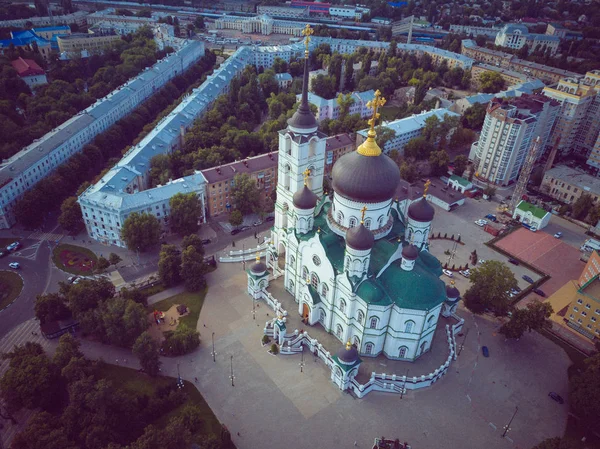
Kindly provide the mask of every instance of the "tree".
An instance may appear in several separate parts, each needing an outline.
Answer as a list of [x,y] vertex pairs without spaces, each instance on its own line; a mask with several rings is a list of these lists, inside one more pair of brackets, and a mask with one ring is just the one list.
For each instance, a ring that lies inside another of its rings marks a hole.
[[53,363],[61,370],[68,365],[73,358],[77,359],[83,357],[83,354],[80,350],[80,344],[71,333],[66,333],[60,337],[59,343],[55,352],[53,359]]
[[260,194],[256,180],[246,173],[236,174],[234,178],[234,184],[231,188],[230,194],[234,207],[244,215],[258,211],[260,207]]
[[269,69],[264,72],[258,76],[258,81],[261,89],[265,97],[269,97],[272,93],[276,94],[279,89],[277,80],[275,76],[275,72],[271,69]]
[[384,151],[386,143],[396,137],[396,131],[388,127],[377,126],[376,130],[377,134],[376,141],[380,148]]
[[11,444],[11,449],[77,449],[78,445],[70,440],[65,429],[62,424],[59,416],[46,412],[42,411],[36,413],[28,420],[27,425],[23,430],[16,435]]
[[404,147],[404,153],[406,157],[413,158],[419,160],[423,160],[428,159],[431,153],[434,148],[433,144],[428,141],[425,137],[419,136],[408,141]]
[[504,89],[505,85],[505,82],[500,73],[496,72],[485,72],[480,75],[479,79],[479,83],[481,90],[485,93],[497,93]]
[[348,114],[350,110],[351,106],[355,104],[355,101],[351,94],[345,94],[339,93],[336,102],[339,107],[340,112],[339,116],[342,121]]
[[98,261],[95,268],[99,272],[103,272],[111,265],[109,261],[105,258],[101,256],[101,257],[98,258]]
[[408,182],[411,183],[417,180],[418,176],[417,170],[415,166],[412,164],[407,162],[403,162],[400,167],[400,172],[402,179],[403,179]]
[[202,254],[197,252],[196,248],[190,245],[183,250],[181,260],[182,258],[181,269],[181,278],[184,280],[187,291],[197,291],[203,288],[206,284],[204,277],[205,270],[205,266]]
[[486,114],[487,103],[476,103],[465,110],[462,119],[462,123],[464,127],[475,130],[479,130],[482,128]]
[[196,252],[202,256],[204,255],[204,250],[202,241],[197,234],[191,234],[186,236],[182,239],[181,246],[182,251],[191,246],[195,248]]
[[97,280],[84,280],[78,284],[61,284],[61,294],[63,294],[70,309],[76,318],[79,318],[83,313],[97,308],[101,302],[115,296],[115,287],[108,279],[102,278]]
[[453,163],[454,169],[453,174],[454,174],[458,176],[462,176],[464,173],[468,165],[468,157],[464,155],[459,155],[454,159]]
[[111,265],[115,265],[115,266],[122,261],[121,257],[118,254],[110,252],[112,253],[109,254],[109,258],[108,260]]
[[243,216],[240,210],[234,210],[230,213],[229,218],[229,222],[235,229],[243,223]]
[[73,196],[64,200],[61,206],[61,213],[58,219],[60,225],[68,232],[74,234],[78,232],[83,226],[83,219],[81,209],[79,203],[77,203],[77,197]]
[[336,86],[336,82],[335,77],[320,74],[313,78],[311,84],[311,88],[312,92],[321,97],[325,99],[333,99],[335,96],[337,91]]
[[509,291],[517,286],[517,282],[512,271],[504,263],[497,261],[487,261],[479,267],[472,270],[470,278],[471,286],[464,295],[465,306],[474,313],[480,314],[488,309],[493,312],[496,316],[503,316],[507,314],[509,307]]
[[38,295],[35,304],[35,316],[40,322],[40,324],[44,324],[69,317],[71,313],[65,302],[65,298],[61,295],[57,293],[50,293],[45,295]]
[[288,68],[288,66],[287,62],[283,59],[279,57],[276,57],[273,62],[272,69],[275,73],[283,73],[287,72]]
[[168,287],[177,284],[180,280],[180,269],[182,261],[180,252],[175,245],[162,245],[159,256],[158,269],[158,276],[163,284]]
[[127,218],[123,224],[121,232],[122,238],[130,250],[137,250],[143,252],[158,243],[160,236],[160,224],[158,220],[155,216],[148,213],[144,213],[132,212]]
[[572,216],[577,219],[585,219],[587,216],[590,210],[593,206],[593,199],[591,195],[584,192],[575,202],[572,207]]
[[443,150],[435,151],[431,152],[429,160],[430,165],[431,169],[431,174],[435,176],[442,176],[447,174],[448,169],[449,157],[447,151]]
[[162,346],[164,352],[169,355],[176,356],[183,355],[193,351],[200,346],[200,334],[194,329],[192,329],[181,323],[173,332],[166,335],[166,339],[163,343]]
[[169,219],[172,230],[181,236],[187,235],[197,232],[199,227],[199,222],[202,216],[202,205],[198,195],[194,192],[188,193],[179,193],[175,195],[169,200],[170,208],[170,214]]
[[159,369],[161,364],[159,351],[160,347],[159,343],[146,331],[141,334],[136,340],[133,347],[133,353],[138,357],[142,369],[151,376],[155,376],[159,374]]
[[489,184],[487,184],[485,188],[483,190],[483,194],[491,198],[496,194],[496,189],[493,185]]
[[595,355],[585,360],[585,369],[581,372],[572,376],[569,382],[569,387],[570,393],[569,395],[570,403],[575,413],[582,419],[584,423],[592,428],[596,428],[598,422],[600,422],[600,353],[596,353]]

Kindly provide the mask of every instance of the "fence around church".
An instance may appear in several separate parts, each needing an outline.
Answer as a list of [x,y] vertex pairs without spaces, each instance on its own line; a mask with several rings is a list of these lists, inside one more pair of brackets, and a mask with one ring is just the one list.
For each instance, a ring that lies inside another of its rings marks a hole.
[[[446,361],[431,373],[410,377],[392,374],[372,372],[370,379],[363,385],[354,378],[350,380],[349,387],[357,397],[362,398],[372,391],[377,391],[393,393],[399,393],[431,386],[447,373],[453,360],[456,360],[456,335],[462,328],[465,320],[453,313],[451,316],[458,322],[451,326],[446,324],[445,328],[449,352]],[[330,353],[315,339],[311,337],[307,331],[300,333],[297,329],[292,333],[285,334],[284,343],[280,349],[280,354],[287,355],[297,354],[303,352],[303,346],[307,347],[313,355],[320,358],[330,370],[334,370],[335,364]],[[287,315],[280,302],[265,290],[261,290],[263,300],[272,308],[276,315]],[[273,323],[268,321],[265,325],[264,334],[271,338],[274,337]]]

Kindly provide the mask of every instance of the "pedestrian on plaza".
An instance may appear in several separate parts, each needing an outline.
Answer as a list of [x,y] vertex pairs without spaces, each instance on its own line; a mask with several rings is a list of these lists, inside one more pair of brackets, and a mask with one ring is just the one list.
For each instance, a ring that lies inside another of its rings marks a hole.
[[196,383],[198,382],[198,378],[196,377],[194,378]]

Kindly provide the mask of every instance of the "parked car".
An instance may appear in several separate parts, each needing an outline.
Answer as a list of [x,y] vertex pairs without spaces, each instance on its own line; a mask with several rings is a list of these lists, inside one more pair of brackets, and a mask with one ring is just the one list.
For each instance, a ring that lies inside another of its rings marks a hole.
[[452,271],[445,269],[443,269],[443,273],[447,276],[449,277],[453,277],[453,275]]
[[561,396],[554,392],[549,392],[548,396],[552,399],[560,404],[564,404],[564,400]]
[[470,272],[468,268],[467,270],[462,270],[458,272],[463,276],[467,278],[470,276]]
[[250,227],[252,226],[245,225],[241,227],[240,230],[241,231],[245,231],[252,228]]
[[522,279],[529,283],[533,284],[534,282],[534,280],[530,277],[526,275],[524,275],[523,274]]
[[263,221],[261,220],[257,220],[259,221],[255,221],[252,225],[252,226],[257,227],[261,225],[262,223],[263,225]]
[[19,242],[14,242],[7,246],[7,251],[12,251],[16,250],[21,246]]
[[231,231],[231,235],[236,235],[242,231],[239,229],[234,229]]
[[492,222],[496,222],[497,221],[497,217],[493,214],[489,214],[484,217],[486,218],[492,221]]
[[561,237],[562,239],[563,234],[562,232],[558,232],[554,234],[554,238],[560,239]]
[[484,357],[489,357],[489,350],[487,346],[482,346],[482,353]]
[[211,242],[211,240],[209,239],[204,239],[200,242],[204,245],[210,244]]
[[475,224],[481,227],[485,226],[487,224],[487,220],[481,219],[475,221]]
[[517,292],[521,292],[522,291],[520,287],[517,286],[512,289],[513,290]]
[[67,279],[68,283],[72,284],[76,282],[75,281],[78,279],[78,276],[71,276]]
[[11,262],[10,264],[9,262],[9,267],[13,269],[18,269],[20,268],[20,264],[16,262]]
[[536,226],[532,226],[528,229],[533,232],[537,232],[537,228]]
[[541,290],[537,288],[535,288],[534,287],[533,292],[539,295],[540,296],[544,297],[546,296],[544,292]]
[[513,258],[509,258],[508,261],[510,263],[515,265],[519,265],[520,263],[519,261]]
[[274,221],[276,219],[272,216],[268,216],[270,217],[266,217],[265,221],[270,222]]

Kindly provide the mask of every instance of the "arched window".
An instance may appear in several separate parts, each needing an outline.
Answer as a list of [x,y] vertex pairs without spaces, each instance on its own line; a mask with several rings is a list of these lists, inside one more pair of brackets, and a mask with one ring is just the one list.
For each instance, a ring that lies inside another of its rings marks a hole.
[[316,273],[312,273],[311,276],[311,284],[313,288],[318,289],[319,279]]
[[292,280],[290,280],[289,285],[289,291],[293,293],[294,291],[295,284],[294,283]]
[[371,329],[375,329],[377,328],[378,320],[376,317],[372,317],[370,320],[370,327]]
[[373,353],[373,349],[374,345],[371,343],[367,343],[365,346],[365,354],[369,355]]
[[365,228],[370,229],[371,227],[371,220],[372,219],[368,218],[364,221],[364,224]]
[[403,346],[399,348],[399,358],[406,358],[408,350],[408,347],[404,346]]
[[380,228],[383,227],[384,221],[384,217],[382,214],[378,219],[377,225],[379,229]]
[[364,314],[361,309],[360,311],[359,309],[357,316],[358,321],[361,325],[363,322],[364,318]]
[[316,139],[312,139],[309,143],[309,152],[308,156],[311,157],[315,155],[316,153]]
[[345,313],[346,304],[344,300],[340,298],[339,309],[341,313]]
[[284,177],[283,181],[283,185],[286,190],[289,190],[290,188],[290,173],[291,169],[289,165],[285,165],[284,170],[284,174],[283,172]]
[[321,295],[326,298],[327,298],[328,292],[328,287],[326,283],[323,283],[322,286]]
[[405,332],[407,333],[411,333],[413,328],[414,323],[415,325],[414,321],[406,321],[405,324]]
[[285,139],[285,145],[286,153],[289,155],[291,155],[291,138],[288,136],[286,136]]
[[343,225],[344,220],[344,216],[342,212],[338,210],[336,220],[338,224]]
[[341,325],[339,323],[336,327],[336,334],[337,338],[341,340],[342,338],[343,329]]
[[309,272],[307,267],[305,265],[302,270],[302,274],[303,280],[305,280],[309,279]]
[[354,217],[350,217],[349,222],[349,228],[355,227],[357,224],[357,219]]
[[296,266],[295,265],[295,257],[292,255],[290,255],[290,262],[289,262],[292,267]]
[[320,311],[319,318],[319,322],[323,325],[325,324],[326,314],[326,312],[325,311],[321,309]]
[[424,341],[420,346],[420,354],[422,354],[426,351],[427,347],[427,341]]
[[359,351],[360,349],[360,341],[359,337],[355,336],[353,338],[353,344]]
[[427,326],[428,328],[432,326],[434,322],[434,315],[433,315],[429,317],[427,321]]

